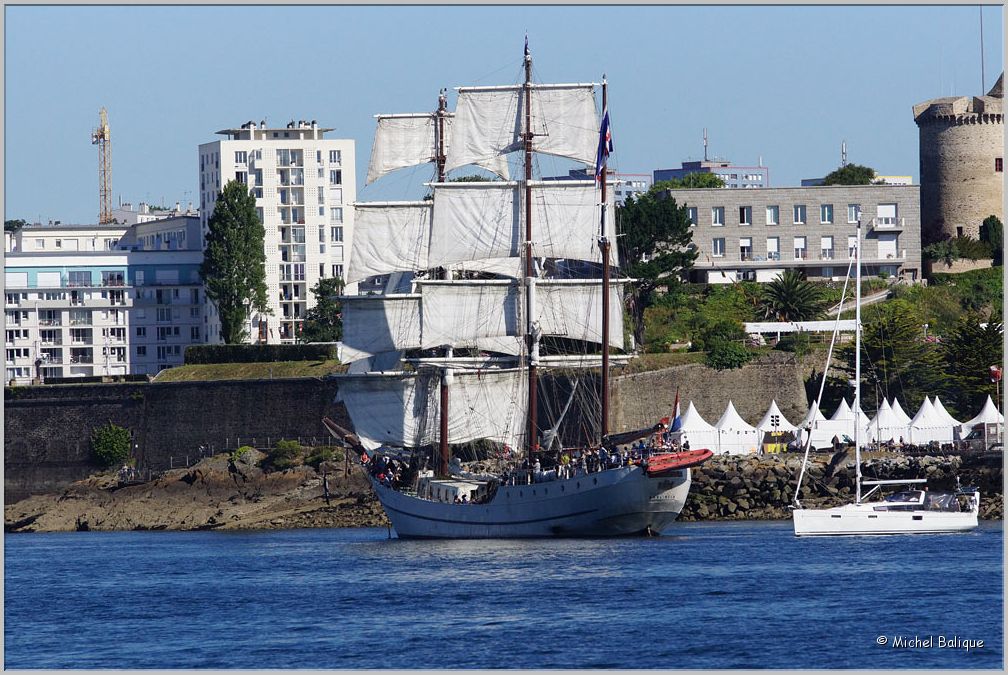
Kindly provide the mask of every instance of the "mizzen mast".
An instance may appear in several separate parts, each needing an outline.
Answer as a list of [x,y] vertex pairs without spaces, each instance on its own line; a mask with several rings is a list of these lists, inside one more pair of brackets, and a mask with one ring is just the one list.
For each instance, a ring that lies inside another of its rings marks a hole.
[[600,165],[597,170],[596,180],[601,180],[601,206],[599,248],[602,260],[602,333],[601,412],[600,445],[604,445],[609,432],[609,343],[610,327],[609,314],[610,310],[609,295],[610,273],[609,253],[611,244],[608,238],[606,226],[607,168],[609,134],[607,104],[607,80],[603,74],[602,85],[602,101],[603,119],[599,142],[599,161]]

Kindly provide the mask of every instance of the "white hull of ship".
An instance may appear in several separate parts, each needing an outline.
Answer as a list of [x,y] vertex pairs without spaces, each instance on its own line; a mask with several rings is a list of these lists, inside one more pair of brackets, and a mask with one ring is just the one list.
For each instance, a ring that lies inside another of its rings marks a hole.
[[794,509],[793,514],[795,536],[879,535],[956,533],[969,531],[978,527],[978,513],[975,508],[969,511],[949,512],[926,510],[896,511],[877,511],[874,504],[846,504],[828,509]]
[[530,485],[500,486],[489,504],[456,504],[431,501],[395,491],[372,480],[375,491],[399,538],[448,538],[452,539],[627,536],[649,533],[657,534],[671,525],[678,516],[686,500],[691,482],[689,468],[661,477],[649,477],[641,467],[633,466]]

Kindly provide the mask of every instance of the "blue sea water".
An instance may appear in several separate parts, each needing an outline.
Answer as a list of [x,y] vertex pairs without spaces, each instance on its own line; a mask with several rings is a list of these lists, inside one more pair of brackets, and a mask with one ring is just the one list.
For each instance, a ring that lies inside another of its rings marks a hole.
[[[5,668],[793,668],[1002,668],[1003,660],[1001,523],[987,523],[966,535],[795,539],[790,522],[680,523],[661,538],[608,540],[420,541],[389,540],[384,529],[304,530],[249,532],[150,532],[5,535]],[[983,647],[964,648],[963,640],[983,641]],[[901,637],[921,646],[892,646]],[[941,638],[960,647],[938,647]]]

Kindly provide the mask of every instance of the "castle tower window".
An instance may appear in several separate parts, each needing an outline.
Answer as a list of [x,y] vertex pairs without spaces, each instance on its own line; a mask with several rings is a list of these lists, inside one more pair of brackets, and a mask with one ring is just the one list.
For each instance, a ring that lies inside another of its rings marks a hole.
[[999,157],[995,159],[995,172],[1003,172],[1003,158]]

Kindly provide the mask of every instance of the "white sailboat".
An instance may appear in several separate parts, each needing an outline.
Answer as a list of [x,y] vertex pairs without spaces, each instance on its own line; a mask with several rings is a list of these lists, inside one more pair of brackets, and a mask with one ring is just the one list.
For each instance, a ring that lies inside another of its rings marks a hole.
[[[926,487],[927,479],[895,480],[863,480],[861,463],[861,438],[864,428],[860,403],[861,297],[861,267],[860,258],[862,234],[860,219],[857,225],[857,242],[854,257],[856,310],[854,404],[854,437],[856,473],[854,502],[831,508],[815,509],[802,507],[799,497],[808,461],[810,444],[806,440],[806,449],[792,507],[794,531],[796,536],[946,533],[964,532],[977,528],[980,499],[979,488],[963,488],[951,493],[929,492]],[[885,486],[904,485],[908,487],[883,499],[867,500]],[[862,494],[862,486],[872,486],[868,493]],[[827,364],[833,352],[831,343]],[[821,386],[817,405],[823,396]]]
[[[359,452],[376,494],[400,538],[471,538],[629,535],[660,532],[676,520],[692,483],[689,467],[711,456],[710,450],[645,455],[634,460],[615,453],[615,444],[648,436],[654,429],[611,437],[608,431],[609,348],[624,349],[621,306],[623,279],[610,280],[613,205],[606,200],[606,159],[609,147],[606,87],[603,77],[601,131],[595,100],[596,84],[535,85],[531,78],[532,61],[526,46],[523,85],[459,88],[455,113],[448,113],[443,91],[435,113],[379,116],[368,182],[394,169],[434,161],[438,172],[428,201],[355,204],[355,234],[346,282],[381,279],[381,294],[344,297],[344,349],[358,359],[339,383],[337,401],[344,403],[354,432],[326,419],[332,434]],[[576,385],[551,428],[540,433],[539,369],[551,367],[601,374],[599,425],[585,443],[568,451],[573,461],[557,464],[558,427],[575,397]],[[534,152],[563,156],[596,168],[596,181],[535,181],[532,173]],[[469,474],[451,457],[452,447],[465,443],[489,444],[503,464],[495,473]],[[477,164],[506,180],[484,182],[447,182],[446,171]],[[523,152],[524,179],[509,182],[507,153]],[[577,353],[558,353],[557,344],[585,346]]]

